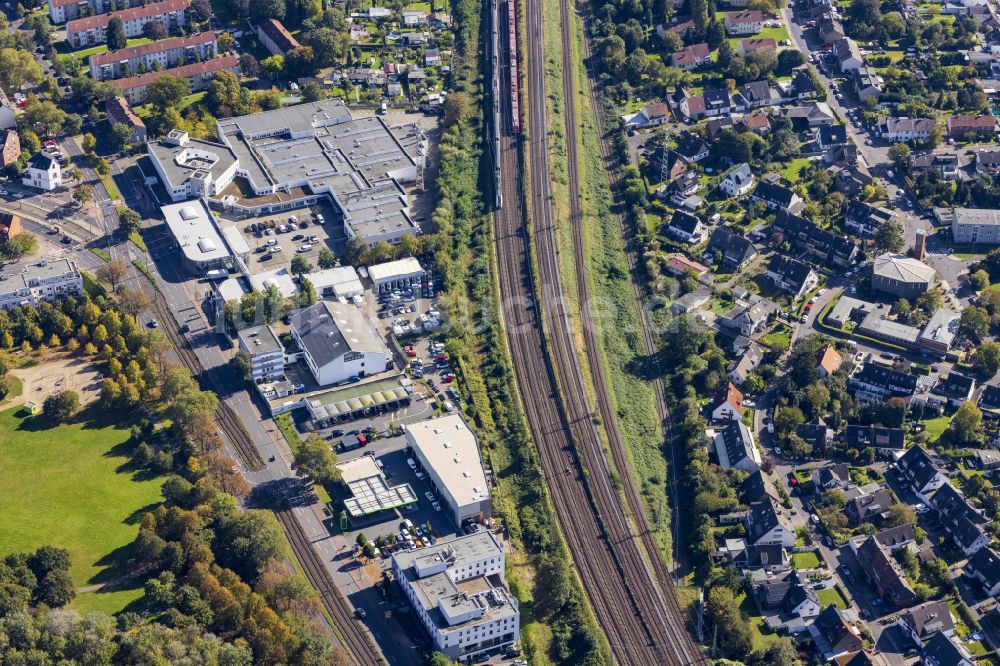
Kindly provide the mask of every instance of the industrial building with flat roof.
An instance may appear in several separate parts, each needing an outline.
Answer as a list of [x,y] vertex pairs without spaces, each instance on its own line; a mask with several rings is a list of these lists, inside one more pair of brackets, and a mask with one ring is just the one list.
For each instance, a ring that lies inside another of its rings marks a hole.
[[418,282],[424,272],[418,260],[412,256],[394,261],[372,265],[367,268],[368,274],[373,283],[373,288],[377,291],[389,291],[400,286],[409,285]]
[[412,391],[408,378],[397,376],[391,378],[360,384],[352,384],[340,388],[313,393],[305,397],[304,401],[311,418],[316,422],[317,428],[358,418],[375,413],[396,409],[410,403]]
[[71,296],[80,296],[84,293],[82,277],[75,262],[67,258],[40,262],[25,267],[21,272],[0,281],[0,308],[5,310],[13,307],[26,305],[35,306],[44,301],[50,302],[62,297]]
[[373,457],[365,455],[355,459],[337,464],[343,483],[353,494],[343,502],[350,516],[356,518],[416,503],[418,499],[409,484],[394,486],[388,486],[381,470]]
[[476,435],[458,413],[406,425],[405,434],[408,444],[416,457],[442,496],[457,526],[467,520],[491,516],[491,498]]
[[504,578],[504,551],[491,532],[484,530],[424,549],[395,552],[392,558],[393,573],[429,634],[434,648],[452,659],[470,660],[482,653],[517,643],[519,639],[519,608],[516,600],[506,588]]
[[[328,197],[336,207],[348,238],[361,237],[369,246],[381,241],[396,243],[404,234],[420,234],[420,228],[410,217],[407,197],[401,184],[418,182],[422,174],[425,138],[419,139],[416,159],[379,116],[354,118],[341,100],[331,99],[217,121],[217,144],[207,142],[209,151],[230,153],[236,166],[232,174],[223,169],[210,170],[215,186],[208,190],[195,183],[185,188],[184,181],[196,177],[194,173],[170,168],[187,149],[174,141],[151,144],[150,157],[175,201],[204,190],[216,204],[244,214],[257,215],[308,206]],[[222,144],[222,149],[210,148]]]
[[204,272],[210,270],[232,267],[232,256],[215,223],[211,212],[200,199],[168,205],[161,208],[166,223],[175,241],[182,251],[186,267],[193,272]]
[[293,314],[289,318],[292,336],[303,351],[307,365],[320,386],[326,386],[386,371],[386,362],[390,357],[387,347],[370,319],[356,306],[327,301],[322,301]]
[[239,163],[236,155],[228,145],[191,138],[186,131],[174,129],[164,138],[147,144],[150,160],[171,200],[177,202],[203,196],[216,197],[230,184],[236,175]]

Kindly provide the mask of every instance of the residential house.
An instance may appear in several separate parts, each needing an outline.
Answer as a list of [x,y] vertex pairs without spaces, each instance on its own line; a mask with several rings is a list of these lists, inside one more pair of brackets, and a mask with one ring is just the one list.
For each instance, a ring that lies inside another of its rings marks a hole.
[[840,367],[843,362],[843,358],[841,354],[837,352],[833,345],[828,344],[818,351],[816,356],[817,362],[817,371],[821,379],[827,378],[834,374]]
[[877,100],[882,95],[884,82],[882,78],[873,67],[863,66],[855,70],[854,88],[856,93],[862,102],[871,99]]
[[849,465],[845,463],[839,463],[837,464],[830,464],[814,469],[812,476],[813,483],[817,493],[822,493],[823,491],[835,489],[844,490],[852,483],[849,474],[850,469]]
[[719,460],[720,466],[724,469],[738,469],[750,473],[758,471],[762,463],[760,454],[755,444],[753,436],[748,427],[740,419],[729,423],[714,439],[715,450]]
[[750,11],[730,12],[725,14],[724,19],[724,25],[726,33],[730,35],[751,35],[761,32],[765,18],[762,12],[754,10]]
[[108,100],[106,104],[106,110],[109,124],[123,124],[129,127],[131,131],[129,142],[134,145],[146,144],[147,134],[146,127],[142,119],[134,113],[131,107],[123,97],[119,96],[115,96]]
[[405,26],[420,26],[428,24],[428,13],[421,10],[407,10],[405,9],[400,12]]
[[676,210],[666,228],[666,233],[670,236],[686,243],[697,243],[701,242],[705,228],[700,219],[696,216],[681,210]]
[[793,69],[792,90],[795,96],[799,101],[813,96],[819,93],[819,89],[816,85],[815,81],[811,75],[807,66],[801,66]]
[[930,602],[910,609],[899,616],[897,620],[897,625],[917,646],[921,646],[935,634],[939,632],[947,636],[953,636],[955,632],[955,623],[946,600]]
[[689,71],[701,66],[711,63],[711,53],[709,47],[706,43],[699,43],[688,46],[684,49],[673,54],[672,61],[674,66],[684,70]]
[[780,255],[775,255],[768,264],[767,277],[779,288],[792,294],[793,299],[801,298],[818,284],[818,277],[808,264],[793,258]]
[[738,40],[737,52],[741,57],[745,57],[749,55],[760,51],[774,53],[777,49],[777,42],[772,38],[753,38],[749,39]]
[[183,65],[210,59],[218,55],[217,34],[212,31],[208,31],[139,44],[113,51],[106,51],[89,57],[89,68],[92,78],[102,81],[137,75],[151,71],[160,71]]
[[731,110],[731,99],[728,90],[722,89],[705,90],[702,96],[704,103],[704,115],[711,117],[721,115],[729,114]]
[[915,593],[903,574],[888,548],[879,541],[873,535],[859,545],[851,544],[865,577],[875,592],[887,602],[897,608],[905,608],[913,605],[916,599]]
[[754,371],[761,361],[763,357],[763,352],[756,342],[752,342],[738,359],[729,366],[727,374],[732,382],[737,385],[742,385],[746,380],[750,373]]
[[822,126],[836,124],[837,118],[826,102],[813,102],[812,104],[787,108],[782,113],[792,121],[794,131],[802,132]]
[[6,212],[0,212],[0,243],[5,243],[11,238],[20,234],[24,231],[21,219],[18,215]]
[[985,385],[979,399],[979,406],[985,417],[994,418],[1000,418],[1000,386],[994,385]]
[[948,118],[946,126],[949,137],[956,140],[971,138],[978,140],[992,140],[996,138],[997,130],[997,124],[996,117],[992,115],[953,115]]
[[946,403],[954,407],[958,407],[963,403],[971,400],[976,387],[976,383],[975,379],[952,371],[945,377],[938,381],[933,390],[933,395],[938,398],[940,402]]
[[760,608],[764,610],[779,610],[793,617],[813,618],[819,615],[821,607],[814,590],[802,581],[797,573],[793,571],[784,575],[771,577],[765,576],[756,577],[750,581],[754,596]]
[[748,505],[766,499],[770,499],[777,502],[781,500],[780,495],[773,481],[769,475],[762,471],[758,471],[751,474],[745,480],[741,489],[741,498],[744,503]]
[[936,123],[933,119],[923,118],[889,117],[879,125],[877,131],[880,137],[891,142],[908,142],[928,140],[935,129]]
[[48,191],[52,191],[62,185],[62,177],[60,164],[55,158],[45,152],[38,152],[28,160],[25,170],[22,174],[22,181],[24,185]]
[[920,653],[922,662],[925,666],[975,666],[972,656],[968,649],[954,638],[939,632],[931,637]]
[[741,163],[730,169],[723,177],[719,184],[719,188],[730,197],[742,196],[751,191],[756,181],[755,177],[747,163]]
[[993,176],[1000,172],[1000,150],[992,149],[985,149],[976,151],[975,156],[976,172],[983,175]]
[[21,153],[21,148],[19,136],[15,130],[10,129],[0,130],[0,169],[3,169],[17,162]]
[[709,145],[698,135],[687,131],[683,131],[677,137],[675,151],[686,159],[690,163],[696,163],[708,157],[710,153]]
[[935,312],[921,334],[918,341],[920,350],[936,355],[942,358],[947,354],[954,340],[960,321],[958,313],[948,309],[942,309]]
[[810,626],[809,631],[818,651],[827,662],[843,655],[852,654],[861,650],[864,645],[860,632],[846,620],[843,614],[832,604],[824,609]]
[[840,161],[848,154],[852,154],[856,158],[856,147],[853,143],[842,146],[837,146],[828,151],[826,159],[837,165],[830,168],[833,172],[835,189],[846,196],[853,199],[856,195],[873,182],[872,176],[860,168],[853,159],[848,165]]
[[285,56],[292,50],[301,46],[296,39],[281,22],[274,18],[266,18],[256,25],[256,32],[259,40],[272,55]]
[[753,201],[763,203],[769,210],[782,210],[794,213],[801,209],[804,203],[802,199],[791,189],[781,185],[763,180],[756,187],[751,196]]
[[860,235],[873,235],[880,227],[894,219],[894,214],[891,210],[854,199],[849,205],[845,214],[844,223],[846,228]]
[[693,272],[699,278],[708,272],[709,268],[700,263],[690,259],[683,255],[678,254],[667,257],[666,264],[667,270],[672,274],[678,276],[683,276]]
[[804,423],[797,426],[796,435],[812,446],[814,451],[824,451],[833,441],[835,432],[824,423],[820,418],[817,423]]
[[709,139],[714,140],[718,138],[723,130],[735,126],[732,117],[713,118],[706,122],[706,127]]
[[759,333],[763,329],[776,307],[772,302],[762,300],[752,304],[739,301],[718,319],[720,327],[736,331],[742,335],[749,336]]
[[974,451],[970,457],[970,460],[973,466],[981,470],[988,471],[994,471],[1000,468],[1000,452],[993,449],[979,449]]
[[440,65],[440,53],[439,49],[429,48],[424,51],[424,67],[432,67]]
[[651,102],[643,107],[632,119],[632,124],[646,127],[663,125],[670,120],[670,109],[668,105],[661,102]]
[[741,419],[743,412],[743,401],[744,397],[742,392],[731,383],[727,387],[721,390],[713,401],[709,406],[709,412],[711,420],[716,422],[737,421]]
[[752,503],[749,508],[745,521],[747,543],[753,545],[778,545],[788,548],[794,547],[796,535],[794,526],[788,514],[781,504],[768,498]]
[[848,500],[843,510],[851,526],[857,526],[874,520],[886,513],[895,500],[894,496],[891,490],[887,488],[880,488],[874,492],[861,494]]
[[849,142],[845,125],[832,125],[820,127],[817,133],[816,140],[817,145],[822,149],[827,150],[835,146],[845,145]]
[[781,545],[758,545],[748,546],[744,539],[727,539],[722,551],[731,562],[735,568],[742,572],[755,572],[760,571],[765,573],[765,577],[788,571],[791,567],[790,559],[786,550]]
[[733,97],[733,107],[735,111],[745,111],[784,103],[787,99],[782,92],[767,81],[763,80],[750,82],[741,87],[739,93]]
[[771,128],[771,121],[770,116],[764,109],[757,109],[743,116],[739,123],[746,129],[755,132],[763,136],[769,135]]
[[669,148],[664,148],[662,152],[661,163],[660,167],[661,171],[661,180],[667,184],[688,171],[690,163],[686,158],[674,150]]
[[916,529],[914,525],[908,524],[903,524],[898,526],[880,531],[874,535],[876,540],[891,552],[895,552],[898,548],[905,547],[915,546],[916,534]]
[[825,44],[833,45],[846,38],[840,21],[835,18],[829,13],[824,13],[817,22],[816,30],[818,34]]
[[822,228],[817,224],[803,217],[778,209],[772,229],[778,236],[772,238],[779,243],[787,241],[794,247],[807,252],[821,261],[840,267],[849,266],[858,254],[858,246],[847,237]]
[[987,597],[996,597],[1000,592],[1000,558],[995,551],[987,547],[978,549],[967,561],[963,569],[963,575],[980,586]]
[[879,364],[869,362],[858,367],[850,377],[848,387],[854,391],[854,395],[862,401],[881,402],[893,397],[909,398],[916,389],[917,379],[915,375],[898,371],[892,368]]
[[845,448],[860,450],[870,447],[875,448],[902,450],[905,446],[905,431],[901,428],[888,428],[879,426],[857,425],[847,425],[844,431]]
[[756,257],[758,253],[752,242],[745,237],[723,227],[719,227],[713,232],[707,249],[708,253],[722,253],[721,263],[724,269],[730,272],[736,272]]
[[700,189],[701,185],[698,172],[694,171],[688,170],[673,180],[667,188],[665,193],[670,196],[684,198],[692,196]]
[[949,480],[939,460],[932,455],[920,445],[916,445],[906,450],[896,463],[899,473],[906,479],[912,490],[924,500],[936,491],[949,484]]
[[711,299],[713,295],[711,290],[705,287],[702,287],[694,291],[683,295],[672,302],[670,308],[672,314],[676,316],[683,313],[689,313],[701,309],[706,306]]
[[937,510],[942,526],[948,531],[955,543],[966,556],[970,556],[990,542],[982,527],[989,522],[988,518],[970,504],[963,494],[949,483],[945,483],[938,490],[928,497],[929,503]]
[[832,43],[832,47],[833,53],[839,64],[841,72],[846,73],[860,69],[864,63],[864,58],[856,42],[850,38],[843,38]]

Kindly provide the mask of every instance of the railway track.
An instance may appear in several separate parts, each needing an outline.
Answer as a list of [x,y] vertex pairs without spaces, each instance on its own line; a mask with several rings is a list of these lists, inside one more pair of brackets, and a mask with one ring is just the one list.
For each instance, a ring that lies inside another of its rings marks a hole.
[[[685,619],[669,587],[663,588],[651,560],[659,558],[658,551],[644,554],[642,538],[636,538],[622,506],[589,409],[575,355],[566,312],[562,305],[547,153],[543,38],[541,0],[527,0],[527,74],[529,95],[528,118],[533,138],[528,146],[534,179],[531,186],[538,264],[538,284],[543,308],[533,309],[530,255],[521,212],[515,203],[521,191],[516,145],[508,136],[500,146],[505,208],[497,212],[497,242],[505,322],[516,374],[556,508],[582,581],[616,658],[622,663],[705,664],[705,660],[684,629]],[[565,80],[568,124],[570,146],[576,146],[573,82]],[[569,57],[568,5],[562,3],[564,52]],[[570,178],[580,190],[575,155],[570,160]]]
[[[264,461],[245,428],[231,408],[225,401],[220,399],[215,414],[216,423],[232,446],[245,469],[252,470],[262,469]],[[153,300],[152,308],[158,319],[164,323],[162,329],[175,348],[178,359],[194,378],[203,374],[200,363],[186,340],[171,323],[175,319],[161,296],[157,295]],[[209,389],[207,377],[202,382],[202,389]]]
[[[654,359],[655,375],[653,382],[657,404],[657,409],[669,453],[668,468],[670,495],[674,500],[671,509],[671,547],[672,572],[678,571],[682,567],[683,551],[683,516],[678,509],[678,461],[683,460],[684,452],[678,445],[673,435],[671,414],[666,399],[665,385],[657,358],[659,348],[654,339],[648,309],[640,307],[644,348],[648,357]],[[587,93],[594,111],[598,138],[602,157],[608,171],[613,192],[619,196],[621,189],[621,184],[610,158],[611,150],[609,146],[602,108],[597,97],[593,82],[597,80],[592,68],[591,37],[585,25],[583,42],[584,48],[583,60],[588,73]],[[638,247],[628,247],[630,234],[623,216],[619,211],[615,213],[622,236],[626,241],[625,255],[632,281],[633,294],[636,302],[642,306],[643,294],[637,279],[638,273]],[[631,486],[630,505],[637,502],[634,506],[643,507],[633,482]],[[666,580],[667,572],[663,568],[661,559],[657,557],[654,563],[662,580]],[[646,528],[643,533],[648,539],[654,553],[658,547]],[[580,14],[585,22],[590,18],[588,13]],[[645,516],[644,510],[634,514]],[[670,575],[671,580],[676,580],[676,576]]]
[[379,652],[367,633],[353,616],[349,607],[330,577],[329,573],[307,537],[284,496],[278,497],[271,495],[275,498],[274,513],[286,534],[294,554],[308,580],[319,593],[323,607],[338,631],[338,637],[342,645],[347,651],[353,663],[362,666],[378,666],[384,662],[376,656]]

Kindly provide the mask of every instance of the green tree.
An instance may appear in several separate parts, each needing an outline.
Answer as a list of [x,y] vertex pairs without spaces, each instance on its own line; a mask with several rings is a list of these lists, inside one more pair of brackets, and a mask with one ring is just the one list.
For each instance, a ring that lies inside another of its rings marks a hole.
[[83,135],[81,142],[84,153],[88,155],[92,155],[96,148],[96,139],[93,134],[88,132]]
[[284,308],[284,299],[276,285],[270,284],[264,289],[261,305],[264,322],[270,324],[277,320],[282,316]]
[[119,224],[118,228],[121,233],[126,236],[136,233],[141,229],[141,215],[133,209],[121,207],[117,209],[119,220]]
[[774,419],[775,427],[780,437],[787,437],[801,424],[805,422],[805,418],[802,412],[798,407],[786,406],[778,409]]
[[42,67],[34,59],[30,51],[14,48],[0,48],[0,88],[9,91],[19,91],[24,83],[37,84],[43,80],[44,74]]
[[309,272],[314,268],[305,256],[301,254],[296,254],[291,261],[290,270],[295,275],[301,275]]
[[981,291],[990,285],[990,278],[989,273],[982,269],[980,269],[970,275],[969,280],[973,287],[977,291]]
[[240,350],[234,356],[232,360],[233,367],[235,368],[239,376],[246,381],[252,381],[252,364],[250,356],[247,352]]
[[114,151],[123,151],[131,144],[132,138],[132,129],[129,125],[122,123],[114,123],[111,128],[110,137],[111,146]]
[[982,413],[978,407],[972,401],[967,401],[960,406],[953,416],[948,429],[953,433],[960,443],[965,443],[974,442],[977,438],[977,433],[982,421]]
[[263,77],[272,80],[278,80],[282,78],[284,74],[285,64],[285,60],[283,56],[279,55],[272,55],[259,62],[259,70]]
[[908,145],[904,143],[895,143],[888,149],[888,158],[895,164],[897,168],[901,170],[906,168],[912,151]]
[[93,187],[85,183],[81,183],[74,188],[72,197],[77,204],[81,206],[90,201],[93,200]]
[[981,343],[976,350],[975,356],[973,362],[974,367],[980,372],[990,375],[994,375],[1000,368],[1000,342],[993,342]]
[[876,251],[880,253],[889,252],[895,253],[901,251],[904,246],[903,227],[897,220],[892,220],[878,227],[875,233],[873,239]]
[[336,466],[337,458],[330,445],[323,438],[316,434],[313,434],[301,441],[294,455],[294,468],[299,475],[311,477],[316,483],[323,484],[339,480],[340,472]]
[[167,29],[159,20],[153,19],[146,22],[143,26],[142,32],[144,37],[152,41],[156,41],[164,39],[170,34]]
[[297,300],[300,307],[306,307],[314,304],[318,301],[318,297],[315,288],[312,283],[308,278],[303,277],[300,282],[299,289],[297,296]]
[[31,233],[23,232],[10,238],[5,242],[0,244],[0,259],[8,261],[16,261],[28,254],[35,252],[38,246],[37,240]]
[[337,263],[336,257],[332,251],[327,247],[323,247],[319,252],[317,258],[319,268],[324,269],[329,269],[335,267]]
[[146,89],[146,100],[158,109],[165,109],[169,107],[176,107],[191,91],[190,84],[187,79],[173,75],[163,74],[151,81]]
[[42,408],[44,416],[54,423],[63,423],[69,420],[77,410],[79,406],[79,396],[75,391],[69,390],[65,390],[50,395],[44,400]]
[[886,527],[895,527],[906,524],[915,526],[917,523],[917,518],[916,513],[913,507],[907,504],[900,502],[896,502],[889,507],[886,522]]
[[318,83],[314,81],[308,81],[302,88],[302,96],[304,101],[309,102],[314,102],[322,100],[326,98],[326,93],[323,87]]
[[106,31],[107,35],[107,46],[109,51],[114,51],[126,48],[127,44],[127,39],[122,19],[114,15],[110,20],[107,25]]

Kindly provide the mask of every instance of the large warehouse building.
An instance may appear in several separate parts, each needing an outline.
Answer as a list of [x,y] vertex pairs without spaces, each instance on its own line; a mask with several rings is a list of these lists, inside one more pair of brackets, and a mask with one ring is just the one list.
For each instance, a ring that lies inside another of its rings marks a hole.
[[[175,201],[205,193],[213,203],[250,216],[301,208],[329,199],[339,213],[347,238],[360,237],[370,246],[381,241],[396,243],[404,234],[420,234],[420,228],[410,217],[409,204],[402,185],[420,181],[427,141],[414,143],[404,136],[410,146],[409,152],[397,134],[406,135],[406,130],[391,130],[379,116],[353,117],[341,100],[331,99],[217,121],[217,143],[188,140],[184,143],[166,141],[150,144],[149,154],[155,168]],[[184,168],[198,152],[211,153],[201,169]],[[235,166],[231,173],[227,165],[231,158]]]
[[414,456],[426,472],[443,498],[444,503],[451,512],[456,524],[461,525],[465,520],[482,518],[491,516],[491,499],[476,436],[459,414],[451,415],[407,425],[405,435]]
[[326,386],[343,382],[353,377],[357,378],[384,372],[390,355],[386,346],[371,320],[355,306],[328,301],[321,301],[290,316],[291,334],[303,351],[307,365],[320,386]]

